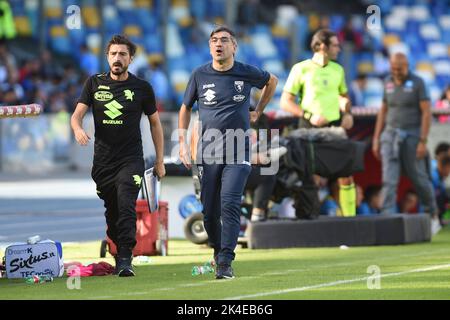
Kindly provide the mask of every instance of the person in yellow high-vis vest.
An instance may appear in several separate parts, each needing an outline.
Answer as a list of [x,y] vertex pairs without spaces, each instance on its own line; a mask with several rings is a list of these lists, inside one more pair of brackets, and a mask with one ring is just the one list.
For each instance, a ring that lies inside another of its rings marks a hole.
[[13,15],[13,13],[8,2],[4,0],[0,0],[0,39],[11,39],[15,38],[16,34],[16,30]]
[[[335,33],[327,29],[321,29],[314,34],[311,45],[314,54],[312,58],[305,60],[294,65],[291,70],[283,90],[280,103],[282,109],[290,112],[301,119],[299,123],[300,128],[318,128],[334,126],[339,126],[349,130],[353,125],[353,118],[350,112],[351,105],[345,80],[345,75],[343,67],[334,61],[340,51],[339,39]],[[354,182],[352,177],[339,178],[340,195],[339,199],[342,216],[354,216],[356,212],[356,194]],[[301,100],[299,105],[296,100],[298,96]],[[341,109],[341,104],[345,104],[345,108]]]

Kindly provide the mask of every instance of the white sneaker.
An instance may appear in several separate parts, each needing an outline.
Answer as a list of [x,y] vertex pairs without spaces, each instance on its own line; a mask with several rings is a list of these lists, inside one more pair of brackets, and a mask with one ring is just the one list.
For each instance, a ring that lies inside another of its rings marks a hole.
[[433,236],[437,234],[442,228],[440,222],[438,218],[432,218],[431,221],[431,233]]
[[261,213],[262,214],[256,214],[252,213],[251,217],[251,221],[253,222],[257,222],[264,221],[265,219],[265,215]]

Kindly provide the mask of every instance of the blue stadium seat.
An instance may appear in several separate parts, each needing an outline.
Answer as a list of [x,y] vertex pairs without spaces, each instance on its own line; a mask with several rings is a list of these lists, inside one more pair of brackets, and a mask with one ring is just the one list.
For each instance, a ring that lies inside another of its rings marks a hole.
[[331,15],[330,20],[330,29],[335,31],[339,31],[344,25],[345,24],[345,20],[344,16],[340,15]]
[[144,46],[147,52],[158,53],[162,53],[163,51],[163,44],[162,39],[159,33],[155,33],[153,34],[145,34],[144,37]]
[[68,37],[55,37],[50,39],[51,48],[58,52],[64,54],[69,54],[71,53],[73,49],[73,45],[69,39]]

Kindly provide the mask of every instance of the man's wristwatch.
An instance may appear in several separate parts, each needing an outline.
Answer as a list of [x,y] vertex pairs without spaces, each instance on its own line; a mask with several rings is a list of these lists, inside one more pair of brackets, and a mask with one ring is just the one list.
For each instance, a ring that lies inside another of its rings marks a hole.
[[419,141],[420,142],[424,144],[428,143],[427,142],[427,138],[420,138]]

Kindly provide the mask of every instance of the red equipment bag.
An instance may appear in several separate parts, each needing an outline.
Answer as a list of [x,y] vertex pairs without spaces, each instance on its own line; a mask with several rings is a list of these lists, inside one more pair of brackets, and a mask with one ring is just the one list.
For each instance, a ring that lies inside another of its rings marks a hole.
[[[143,199],[138,199],[136,203],[136,212],[137,216],[136,227],[136,237],[137,243],[133,251],[133,256],[143,256],[162,255],[164,256],[168,254],[168,203],[164,201],[159,201],[159,207],[157,211],[150,213],[147,200]],[[106,245],[109,253],[113,256],[117,254],[117,249],[112,240],[108,238],[102,242],[101,257],[105,256]]]

